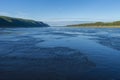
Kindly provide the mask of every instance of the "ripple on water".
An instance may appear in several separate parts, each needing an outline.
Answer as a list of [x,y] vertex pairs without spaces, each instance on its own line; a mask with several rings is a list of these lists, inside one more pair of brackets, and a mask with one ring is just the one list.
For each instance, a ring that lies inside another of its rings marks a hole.
[[[31,80],[36,77],[31,76],[34,74],[31,74],[34,73],[38,79],[42,79],[47,80],[49,79],[46,79],[45,75],[46,73],[47,77],[52,79],[53,80],[60,79],[64,79],[69,78],[76,75],[81,74],[86,71],[93,67],[95,67],[95,64],[91,61],[85,56],[80,52],[78,50],[72,49],[65,47],[59,47],[49,48],[31,47],[27,46],[27,47],[24,46],[20,48],[14,47],[16,49],[11,53],[6,55],[0,58],[0,72],[2,73],[0,77],[0,79],[5,79],[6,77],[6,76],[10,79],[14,79],[15,77],[13,76],[15,75],[17,76],[16,79],[19,79],[22,74],[22,76],[25,75],[26,75],[26,77],[22,77],[22,79],[27,79]],[[11,76],[7,76],[8,74]],[[17,74],[21,74],[21,75],[17,75]],[[30,73],[28,72],[33,72],[31,73]],[[41,75],[38,75],[39,74]]]

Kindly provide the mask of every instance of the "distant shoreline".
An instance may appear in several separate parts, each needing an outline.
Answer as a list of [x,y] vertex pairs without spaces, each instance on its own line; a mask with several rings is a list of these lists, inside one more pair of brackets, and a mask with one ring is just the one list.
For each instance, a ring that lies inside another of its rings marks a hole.
[[117,21],[113,22],[101,22],[89,23],[81,24],[67,25],[68,26],[69,26],[72,27],[70,26],[75,27],[89,27],[102,28],[120,28],[120,21]]
[[75,27],[73,28],[77,27],[76,28],[82,27],[80,28],[120,28],[120,26],[66,26],[69,27]]

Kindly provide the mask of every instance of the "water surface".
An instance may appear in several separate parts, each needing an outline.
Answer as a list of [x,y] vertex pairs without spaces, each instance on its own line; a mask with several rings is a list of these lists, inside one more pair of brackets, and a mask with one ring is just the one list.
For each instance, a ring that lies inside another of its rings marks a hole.
[[4,28],[6,29],[1,28],[0,31],[0,80],[120,80],[120,49],[120,29],[106,28],[98,29],[100,28],[78,28],[58,27],[51,27],[47,28]]

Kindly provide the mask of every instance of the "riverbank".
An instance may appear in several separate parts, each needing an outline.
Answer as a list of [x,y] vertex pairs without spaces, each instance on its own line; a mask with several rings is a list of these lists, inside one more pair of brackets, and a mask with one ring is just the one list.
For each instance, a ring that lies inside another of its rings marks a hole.
[[120,26],[66,26],[69,27],[73,27],[76,28],[74,27],[79,28],[120,28]]
[[66,26],[79,27],[88,27],[101,28],[120,28],[120,21],[117,21],[113,22],[100,22],[90,23],[76,24],[72,25],[68,25]]

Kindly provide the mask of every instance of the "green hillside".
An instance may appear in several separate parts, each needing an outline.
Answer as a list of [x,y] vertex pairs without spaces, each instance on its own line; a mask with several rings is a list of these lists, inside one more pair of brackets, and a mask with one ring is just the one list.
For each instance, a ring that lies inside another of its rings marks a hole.
[[69,25],[67,26],[71,26],[84,27],[116,27],[120,28],[120,21],[116,21],[114,22],[101,22],[89,23],[81,24]]
[[29,19],[15,18],[4,16],[0,16],[0,28],[9,27],[48,27],[49,25],[39,21],[29,20]]

